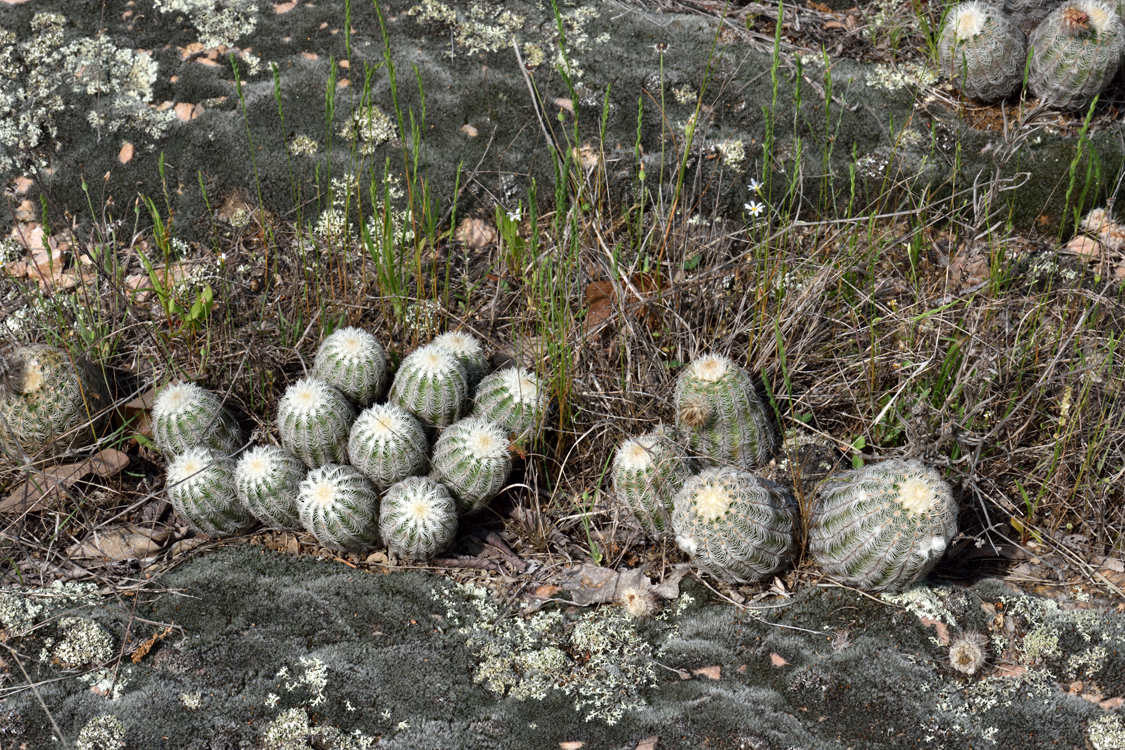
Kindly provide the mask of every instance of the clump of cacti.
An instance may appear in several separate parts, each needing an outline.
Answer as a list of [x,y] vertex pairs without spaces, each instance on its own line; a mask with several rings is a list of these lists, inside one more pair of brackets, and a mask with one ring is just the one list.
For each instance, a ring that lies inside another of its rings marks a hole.
[[775,449],[777,437],[764,403],[758,395],[751,377],[729,358],[710,354],[695,360],[679,375],[675,390],[676,424],[685,434],[691,452],[709,465],[751,469],[766,462]]
[[613,484],[616,497],[635,516],[647,536],[655,540],[671,538],[671,518],[674,498],[692,474],[691,462],[670,433],[661,427],[648,435],[627,440],[619,447],[613,461]]
[[379,544],[378,520],[379,500],[377,490],[354,466],[328,464],[311,470],[300,484],[297,501],[301,520],[306,529],[324,546],[345,551],[362,552]]
[[451,490],[462,513],[468,515],[480,509],[503,488],[512,467],[512,459],[508,449],[509,443],[505,432],[496,424],[477,417],[469,417],[448,427],[435,443],[432,460],[433,476]]
[[162,387],[153,403],[150,416],[154,441],[158,449],[169,456],[177,455],[192,447],[200,446],[209,447],[221,453],[230,454],[242,444],[242,431],[237,421],[225,407],[219,396],[191,382],[179,382]]
[[324,339],[316,353],[312,376],[336,387],[361,408],[368,406],[382,396],[387,384],[389,372],[385,351],[377,339],[369,332],[359,328],[349,327],[337,330]]
[[1125,26],[1112,4],[1098,0],[1073,0],[1053,9],[1031,32],[1029,43],[1031,50],[1028,83],[1031,92],[1045,103],[1062,110],[1083,109],[1102,92],[1117,70],[1125,47]]
[[331,463],[345,463],[350,429],[357,416],[353,405],[339,389],[315,378],[304,378],[288,387],[279,403],[278,410],[278,428],[282,444],[312,469]]
[[464,367],[456,357],[443,348],[430,344],[414,351],[403,360],[391,386],[389,400],[414,414],[425,424],[434,427],[445,427],[458,420],[465,413],[468,396],[468,377]]
[[957,507],[949,486],[936,471],[915,460],[907,461],[892,459],[841,473],[826,480],[819,488],[809,520],[808,547],[810,553],[828,575],[852,586],[871,591],[899,592],[924,576],[934,567],[957,531]]
[[257,518],[268,526],[281,529],[298,529],[302,526],[297,501],[299,484],[306,475],[307,469],[304,463],[288,450],[269,445],[257,447],[243,454],[237,461],[234,476],[238,497],[245,507]]
[[17,348],[2,362],[6,369],[0,387],[0,450],[14,458],[62,455],[69,450],[86,446],[95,441],[105,426],[111,401],[106,381],[100,370],[83,359],[51,346],[37,344]]
[[1022,83],[1026,53],[1026,37],[997,6],[975,0],[959,4],[949,14],[941,34],[938,47],[940,68],[957,86],[965,96],[986,101],[1003,99],[1018,90]]
[[458,525],[456,502],[445,486],[429,477],[409,477],[391,486],[386,492],[381,502],[379,524],[380,535],[391,552],[414,560],[425,560],[446,549],[453,541]]
[[457,359],[465,369],[467,377],[469,399],[474,397],[479,382],[488,374],[490,368],[488,360],[480,343],[476,338],[466,333],[458,331],[445,333],[438,336],[432,341],[432,345],[445,349]]
[[413,414],[394,404],[378,404],[370,407],[362,412],[352,426],[348,446],[348,453],[351,464],[360,470],[381,491],[403,479],[422,473],[426,468],[429,445],[423,426]]
[[185,450],[170,462],[167,472],[167,496],[174,509],[202,533],[213,536],[235,534],[253,527],[256,523],[255,518],[239,499],[234,478],[236,469],[235,461],[210,448],[199,446]]
[[534,437],[538,434],[549,404],[549,392],[542,380],[533,372],[524,368],[509,367],[485,377],[478,386],[471,415],[495,422],[508,432],[513,433],[519,438]]
[[725,581],[735,583],[751,583],[767,579],[785,568],[795,556],[797,544],[798,512],[795,500],[779,486],[747,472],[730,467],[708,469],[688,479],[674,500],[672,525],[678,547],[693,557],[700,568]]

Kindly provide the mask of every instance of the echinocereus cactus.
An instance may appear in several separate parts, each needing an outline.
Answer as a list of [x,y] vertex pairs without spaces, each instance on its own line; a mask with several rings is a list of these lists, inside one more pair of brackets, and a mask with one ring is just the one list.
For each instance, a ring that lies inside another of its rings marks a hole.
[[456,499],[461,513],[468,515],[480,509],[503,488],[512,467],[512,459],[508,449],[509,442],[504,431],[494,423],[475,417],[469,417],[448,427],[435,443],[432,460],[433,477],[448,487]]
[[351,464],[361,471],[381,491],[407,477],[421,474],[426,468],[429,445],[423,426],[413,414],[394,404],[377,404],[363,411],[352,426],[348,446],[348,452]]
[[212,536],[235,534],[253,527],[257,522],[238,497],[234,476],[236,467],[233,460],[210,448],[198,446],[189,449],[175,457],[169,465],[167,472],[167,492],[170,504],[201,533]]
[[445,427],[458,420],[465,413],[468,396],[468,378],[463,366],[458,359],[443,348],[430,344],[414,351],[403,360],[391,386],[389,401],[398,405],[417,416],[425,424],[436,427]]
[[676,422],[687,438],[689,450],[702,460],[716,466],[728,465],[739,469],[751,469],[766,462],[775,448],[777,437],[767,414],[766,406],[758,396],[750,376],[730,359],[710,354],[693,361],[679,376],[675,390]]
[[1004,0],[1001,7],[1012,23],[1026,35],[1049,13],[1056,7],[1061,4],[1063,0]]
[[299,486],[298,503],[301,521],[305,527],[323,546],[348,551],[361,552],[379,544],[378,522],[379,500],[375,487],[358,470],[351,466],[329,464],[310,471]]
[[339,389],[315,378],[304,378],[288,387],[279,403],[278,410],[278,428],[282,444],[309,467],[314,468],[327,464],[345,462],[350,428],[356,417],[355,408]]
[[243,454],[237,461],[234,475],[237,493],[240,501],[254,516],[267,525],[279,529],[298,529],[302,526],[297,501],[299,484],[306,475],[307,469],[304,463],[288,450],[269,445],[257,447]]
[[381,397],[386,387],[389,373],[385,351],[376,338],[365,330],[353,327],[347,327],[336,331],[323,340],[316,354],[312,376],[336,387],[361,408],[368,406]]
[[938,47],[940,68],[943,74],[949,77],[965,96],[990,102],[1005,98],[1018,90],[1022,82],[1026,57],[1026,42],[1024,34],[994,5],[974,0],[957,5],[948,16],[940,38]]
[[1117,70],[1125,47],[1125,27],[1112,4],[1098,0],[1073,0],[1054,9],[1032,31],[1029,41],[1031,52],[1028,82],[1031,92],[1046,104],[1062,110],[1084,109],[1105,87]]
[[224,406],[222,400],[215,394],[193,383],[179,382],[163,387],[157,395],[151,410],[151,419],[154,441],[157,447],[166,455],[177,455],[190,448],[200,446],[209,447],[223,454],[231,454],[242,444],[242,433],[237,421]]
[[520,438],[537,435],[545,417],[549,401],[549,393],[545,385],[536,374],[527,369],[511,367],[499,371],[485,377],[478,386],[471,415],[497,423],[505,430]]
[[725,581],[735,583],[750,583],[764,580],[779,572],[789,564],[797,551],[798,506],[792,496],[773,483],[732,467],[709,468],[688,479],[674,500],[672,523],[677,545],[692,557],[700,568]]
[[458,525],[456,502],[445,486],[429,477],[409,477],[391,486],[384,495],[381,503],[379,523],[380,535],[390,551],[402,556],[416,560],[425,560],[446,549],[454,539]]
[[458,331],[445,333],[436,337],[430,344],[446,350],[456,358],[465,369],[467,377],[469,399],[473,398],[477,387],[480,382],[488,373],[490,368],[488,360],[480,343],[476,338],[466,333]]
[[60,455],[71,449],[83,447],[94,442],[105,425],[111,401],[104,376],[95,366],[60,349],[38,344],[16,348],[4,362],[8,370],[0,383],[0,451],[16,458]]
[[661,428],[652,433],[625,441],[618,449],[613,462],[613,485],[617,499],[634,514],[647,536],[654,540],[671,538],[671,518],[673,507],[673,498],[692,474],[691,462],[670,434]]
[[835,475],[821,484],[809,519],[808,550],[827,575],[864,590],[899,592],[924,576],[933,568],[957,531],[957,507],[949,486],[936,471],[917,461],[892,459]]

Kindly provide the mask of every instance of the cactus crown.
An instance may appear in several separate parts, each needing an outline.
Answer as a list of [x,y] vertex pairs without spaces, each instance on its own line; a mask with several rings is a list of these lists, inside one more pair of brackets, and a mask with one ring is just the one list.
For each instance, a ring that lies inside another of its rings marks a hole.
[[290,450],[307,465],[312,468],[326,464],[343,462],[346,457],[350,428],[356,417],[355,409],[339,389],[315,378],[307,378],[296,382],[286,390],[278,406],[279,431],[283,445]]
[[238,497],[234,478],[235,466],[233,461],[207,447],[198,446],[189,449],[175,458],[169,465],[167,470],[168,496],[176,510],[201,532],[208,534],[232,534],[246,529],[254,525],[254,519]]
[[382,346],[372,334],[360,328],[348,327],[337,330],[326,338],[318,349],[313,368],[314,376],[338,388],[349,398],[361,405],[370,404],[381,395],[386,385],[388,371],[385,352]]
[[479,417],[468,417],[447,428],[435,445],[432,463],[435,478],[447,486],[457,499],[461,511],[467,514],[478,510],[502,489],[512,468],[512,460],[508,450],[508,440],[502,429],[496,424]]
[[464,366],[457,358],[441,347],[431,344],[414,351],[403,360],[391,388],[390,400],[416,415],[424,422],[432,426],[444,427],[459,419],[466,407],[469,387],[469,379]]
[[324,545],[346,550],[361,551],[378,544],[378,495],[373,485],[356,469],[351,466],[328,464],[310,471],[299,487],[298,504],[301,519],[307,529]]
[[243,454],[237,462],[235,472],[235,483],[240,499],[255,516],[264,522],[278,528],[299,528],[301,524],[296,500],[299,482],[304,478],[307,468],[297,457],[288,451],[274,446],[259,446]]
[[509,367],[494,373],[483,379],[478,389],[472,412],[474,416],[482,417],[495,422],[508,432],[514,432],[520,437],[536,434],[547,410],[549,402],[549,393],[538,376],[530,370],[523,368]]
[[474,337],[466,333],[458,331],[441,334],[430,343],[449,352],[464,366],[468,377],[470,391],[473,391],[482,378],[486,375],[489,368],[488,361],[480,342]]
[[981,34],[984,28],[987,17],[986,8],[982,2],[967,2],[957,7],[954,11],[953,28],[956,41],[966,40]]

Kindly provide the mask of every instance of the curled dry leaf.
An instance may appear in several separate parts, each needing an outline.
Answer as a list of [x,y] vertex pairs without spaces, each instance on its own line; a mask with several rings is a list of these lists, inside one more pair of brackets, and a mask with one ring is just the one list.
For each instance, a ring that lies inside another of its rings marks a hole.
[[36,472],[0,502],[0,513],[18,514],[46,509],[59,498],[65,496],[65,490],[84,477],[91,474],[104,478],[112,477],[130,464],[128,455],[118,450],[107,448],[80,462],[59,466],[40,472]]
[[172,532],[161,529],[152,529],[130,524],[101,531],[96,531],[83,541],[71,546],[69,553],[73,558],[104,559],[116,561],[145,559],[154,555],[163,549],[172,537]]

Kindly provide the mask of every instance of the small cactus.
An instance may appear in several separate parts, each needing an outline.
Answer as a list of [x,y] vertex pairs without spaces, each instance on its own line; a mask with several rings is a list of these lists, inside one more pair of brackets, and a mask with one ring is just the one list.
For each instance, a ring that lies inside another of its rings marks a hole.
[[739,469],[751,469],[766,462],[776,447],[777,437],[767,414],[766,406],[758,396],[750,376],[730,359],[710,354],[694,361],[679,375],[675,390],[677,424],[687,436],[689,449],[702,460],[714,466],[728,465]]
[[302,525],[297,502],[298,486],[307,473],[306,465],[289,451],[275,446],[259,446],[241,455],[237,462],[234,475],[237,493],[240,501],[255,517],[270,527],[281,529],[300,529]]
[[937,472],[917,461],[892,459],[841,473],[825,481],[821,486],[809,520],[808,550],[827,574],[849,585],[870,591],[900,592],[925,575],[934,567],[957,531],[957,506],[950,489]]
[[458,525],[456,502],[445,486],[429,477],[409,477],[391,486],[382,499],[379,522],[380,535],[390,551],[402,556],[416,560],[425,560],[446,549],[453,541]]
[[941,35],[938,47],[940,70],[952,80],[964,96],[988,102],[1000,100],[1017,91],[1022,84],[1026,54],[1026,42],[1024,34],[996,6],[974,0],[957,5],[949,15]]
[[152,429],[155,445],[167,456],[175,456],[193,447],[202,446],[211,448],[223,454],[231,454],[242,445],[242,432],[237,421],[224,406],[222,400],[218,396],[191,382],[179,382],[162,388],[153,403],[151,414]]
[[480,343],[476,338],[466,333],[457,331],[445,333],[436,337],[430,344],[446,350],[451,354],[462,364],[466,371],[468,387],[468,398],[473,398],[479,383],[488,373],[490,368],[488,360]]
[[351,464],[360,470],[381,491],[407,477],[418,475],[424,471],[428,460],[429,444],[422,424],[409,412],[394,404],[373,405],[362,412],[352,426],[348,446],[348,452]]
[[1001,8],[1012,23],[1026,35],[1036,26],[1055,8],[1064,0],[1003,0]]
[[460,511],[466,516],[481,508],[504,487],[512,466],[507,436],[499,426],[481,418],[469,417],[447,428],[435,444],[432,461],[433,476],[449,488],[457,500]]
[[675,498],[672,524],[677,545],[692,557],[700,568],[725,581],[735,583],[750,583],[766,580],[787,566],[796,554],[797,506],[792,496],[776,485],[747,472],[729,467],[711,468],[689,478]]
[[617,499],[630,510],[640,523],[646,535],[656,541],[672,537],[671,528],[672,500],[692,474],[690,462],[681,449],[661,427],[652,433],[625,441],[618,449],[613,462],[613,484]]
[[236,467],[233,460],[207,447],[198,446],[188,449],[174,458],[167,469],[167,495],[172,506],[200,532],[210,536],[221,536],[239,533],[254,526],[256,521],[249,511],[239,500],[234,478]]
[[376,488],[354,466],[327,464],[309,472],[299,486],[298,503],[301,521],[305,527],[323,546],[346,551],[362,552],[379,544],[378,522],[379,500]]
[[472,416],[480,417],[498,424],[506,431],[520,438],[536,436],[541,428],[549,403],[549,393],[545,385],[536,374],[527,369],[509,367],[485,377],[478,386],[472,411]]
[[443,348],[431,344],[414,351],[403,360],[392,384],[388,400],[415,414],[426,426],[445,427],[458,420],[465,412],[468,395],[468,376],[459,360]]
[[288,387],[279,403],[278,410],[278,428],[282,444],[312,469],[330,463],[343,463],[346,459],[350,428],[357,415],[351,403],[339,389],[315,378],[304,378]]
[[355,404],[362,408],[368,406],[381,397],[387,385],[389,372],[385,350],[371,333],[359,328],[347,327],[336,331],[323,340],[316,354],[312,376],[336,387]]
[[1031,52],[1028,82],[1031,92],[1046,104],[1062,110],[1084,109],[1102,91],[1117,71],[1125,45],[1125,27],[1114,6],[1101,0],[1073,0],[1054,9],[1032,31],[1029,41]]

